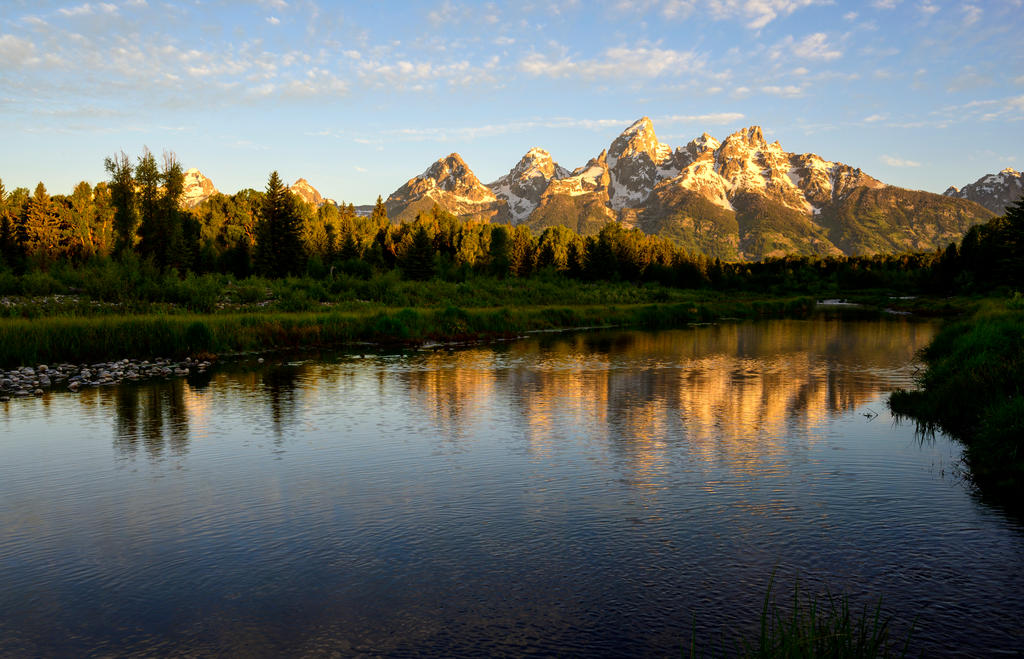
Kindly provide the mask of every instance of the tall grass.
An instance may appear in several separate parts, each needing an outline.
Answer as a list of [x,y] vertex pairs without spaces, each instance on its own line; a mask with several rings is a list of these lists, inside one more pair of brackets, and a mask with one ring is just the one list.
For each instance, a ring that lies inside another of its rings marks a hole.
[[925,432],[940,428],[965,443],[965,459],[970,475],[984,491],[1020,509],[1024,484],[1024,376],[1024,310],[1012,299],[1006,304],[990,303],[969,319],[945,327],[921,353],[926,368],[918,379],[918,391],[899,390],[890,395],[889,406],[897,416],[914,419]]
[[[891,637],[890,618],[882,614],[880,599],[874,607],[864,606],[858,611],[852,611],[848,596],[838,596],[828,592],[823,600],[801,594],[799,582],[794,585],[791,601],[785,606],[778,604],[773,593],[774,577],[773,573],[763,603],[756,637],[740,639],[734,651],[724,653],[728,656],[763,659],[804,658],[818,657],[868,659],[868,658],[906,656],[913,628],[901,642]],[[688,654],[692,658],[697,656],[695,631],[692,636]]]
[[725,301],[696,304],[537,306],[463,309],[459,307],[393,309],[377,305],[357,311],[276,311],[240,313],[103,315],[0,319],[0,366],[160,356],[181,356],[200,353],[225,353],[338,345],[355,341],[387,343],[464,340],[513,335],[527,331],[602,326],[678,327],[690,322],[711,320],[725,316],[736,317],[792,316],[808,313],[813,307],[813,300],[795,298],[747,302]]

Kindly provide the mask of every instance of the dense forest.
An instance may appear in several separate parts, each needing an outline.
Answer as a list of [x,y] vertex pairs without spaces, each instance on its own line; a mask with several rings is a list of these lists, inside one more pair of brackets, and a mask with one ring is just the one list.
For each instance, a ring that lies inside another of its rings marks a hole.
[[762,290],[797,290],[885,288],[898,291],[930,293],[971,292],[999,287],[1020,288],[1024,275],[1021,248],[1024,231],[1024,199],[1009,208],[1006,215],[970,229],[961,242],[936,252],[842,257],[795,256],[752,263],[722,262],[663,238],[608,222],[596,235],[585,236],[557,223],[535,234],[527,227],[462,221],[437,206],[404,224],[392,223],[380,198],[369,216],[359,216],[352,205],[326,203],[316,208],[289,191],[275,171],[262,191],[247,188],[233,195],[218,194],[189,210],[178,205],[184,182],[182,167],[173,154],[165,153],[161,163],[147,150],[133,162],[124,152],[105,159],[109,179],[95,186],[81,181],[70,195],[49,195],[42,182],[31,193],[23,187],[8,192],[0,180],[0,271],[16,276],[61,267],[88,267],[111,261],[131,268],[143,264],[164,274],[227,274],[239,279],[255,275],[273,279],[293,275],[325,280],[339,276],[365,279],[393,271],[406,279],[462,281],[474,276],[528,277],[536,273],[558,274],[585,281],[653,282],[672,287]]

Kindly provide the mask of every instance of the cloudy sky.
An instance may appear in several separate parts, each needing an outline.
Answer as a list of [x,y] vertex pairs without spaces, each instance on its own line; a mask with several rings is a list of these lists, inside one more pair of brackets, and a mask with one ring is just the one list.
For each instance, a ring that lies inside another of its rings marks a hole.
[[596,154],[637,117],[650,116],[660,139],[678,147],[705,131],[719,138],[753,123],[789,151],[814,153],[851,164],[889,183],[938,192],[1008,166],[1024,170],[1024,1],[880,0],[852,3],[805,0],[582,0],[501,2],[264,0],[260,2],[127,0],[79,3],[0,0],[0,176],[8,189],[44,181],[52,193],[68,192],[78,180],[103,180],[102,158],[115,152],[174,151],[186,167],[199,167],[224,192],[263,185],[274,168],[289,182],[304,176],[326,196],[362,204],[386,195],[441,156],[457,150],[485,183],[506,172],[532,146],[546,147],[560,164],[574,169]]

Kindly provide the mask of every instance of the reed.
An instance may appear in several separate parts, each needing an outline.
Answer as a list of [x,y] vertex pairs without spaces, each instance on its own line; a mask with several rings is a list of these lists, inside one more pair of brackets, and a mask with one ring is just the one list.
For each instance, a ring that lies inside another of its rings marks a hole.
[[[906,656],[913,631],[913,624],[904,639],[899,640],[892,637],[890,626],[891,618],[882,614],[881,599],[873,607],[866,605],[856,612],[851,606],[848,596],[838,596],[830,592],[821,600],[801,593],[799,581],[795,583],[791,599],[784,605],[778,603],[773,594],[774,573],[770,579],[763,603],[756,637],[741,639],[733,651],[723,652],[722,656],[764,659],[812,658],[818,657],[862,659]],[[695,631],[688,649],[688,657],[698,657]]]
[[898,418],[913,419],[924,433],[940,429],[964,443],[968,474],[984,492],[1019,509],[1024,481],[1024,379],[1020,376],[1024,368],[1024,310],[1020,309],[1016,297],[1004,302],[989,301],[971,318],[946,326],[923,351],[921,356],[926,367],[918,379],[917,391],[899,390],[890,395],[889,406]]
[[279,311],[233,313],[153,313],[122,315],[74,315],[0,319],[0,366],[115,359],[247,352],[273,349],[336,346],[359,340],[383,343],[419,343],[425,341],[475,340],[514,335],[529,331],[604,326],[667,328],[725,317],[756,318],[760,317],[805,315],[813,309],[813,300],[804,297],[778,300],[727,301],[680,304],[598,305],[465,308],[454,306],[396,309],[372,304],[357,310]]

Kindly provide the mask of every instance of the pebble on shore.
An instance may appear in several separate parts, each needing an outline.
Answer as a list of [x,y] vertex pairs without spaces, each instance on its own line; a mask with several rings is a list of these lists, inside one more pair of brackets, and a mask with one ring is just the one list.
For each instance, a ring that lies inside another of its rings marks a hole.
[[165,359],[145,360],[127,360],[86,364],[62,364],[52,367],[43,363],[34,367],[27,366],[5,371],[0,369],[0,402],[5,402],[14,397],[41,396],[47,391],[61,389],[78,393],[82,388],[114,385],[126,381],[137,381],[161,378],[186,377],[192,373],[201,374],[206,372],[212,364],[208,361],[197,361],[189,358],[183,361]]

